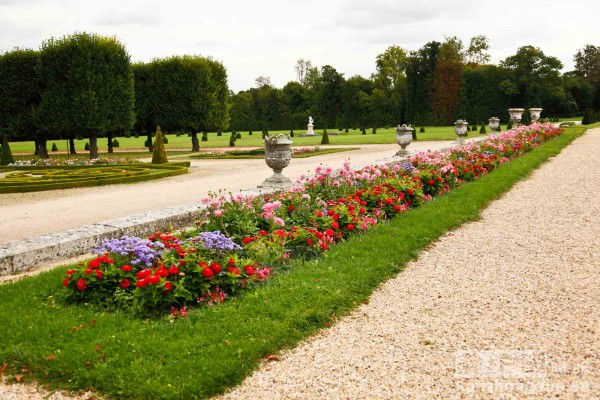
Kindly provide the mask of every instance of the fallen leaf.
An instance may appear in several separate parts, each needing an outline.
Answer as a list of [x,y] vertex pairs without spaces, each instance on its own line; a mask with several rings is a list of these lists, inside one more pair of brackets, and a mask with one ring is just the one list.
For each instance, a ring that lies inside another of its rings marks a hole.
[[97,321],[96,320],[92,320],[89,322],[89,326],[91,326],[95,325]]
[[270,355],[267,357],[267,361],[280,361],[280,358],[276,355]]
[[93,364],[89,361],[88,360],[85,364],[87,368],[90,368],[92,365]]
[[0,375],[5,371],[8,366],[8,364],[4,363],[0,368]]
[[54,355],[50,355],[44,358],[47,360],[53,360],[57,357]]
[[105,345],[99,345],[95,346],[95,351],[98,351],[105,347]]
[[230,344],[232,343],[228,340],[225,340],[225,344],[228,346],[232,345]]
[[23,377],[23,375],[17,375],[13,378],[18,382],[22,382],[21,381]]

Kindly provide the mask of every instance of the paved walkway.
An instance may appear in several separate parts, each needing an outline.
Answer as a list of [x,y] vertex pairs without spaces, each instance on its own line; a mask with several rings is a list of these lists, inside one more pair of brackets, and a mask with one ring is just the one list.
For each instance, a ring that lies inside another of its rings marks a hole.
[[[255,188],[273,173],[264,163],[264,160],[192,160],[189,174],[159,180],[132,184],[26,193],[20,194],[0,194],[0,244],[8,242],[56,232],[113,219],[159,210],[165,208],[199,201],[211,191],[226,189],[233,192]],[[285,175],[293,178],[312,171],[321,163],[339,169],[347,158],[355,165],[362,165],[393,156],[398,149],[398,145],[363,145],[357,150],[312,157],[294,159],[284,171]],[[450,145],[452,141],[438,141],[436,142],[415,142],[408,147],[412,151],[437,149]]]
[[282,356],[280,362],[268,362],[225,398],[230,399],[256,398],[267,399],[351,399],[548,398],[600,398],[600,132],[598,128],[589,132],[484,210],[482,220],[468,224],[444,236],[394,279],[388,281],[371,296],[370,302]]

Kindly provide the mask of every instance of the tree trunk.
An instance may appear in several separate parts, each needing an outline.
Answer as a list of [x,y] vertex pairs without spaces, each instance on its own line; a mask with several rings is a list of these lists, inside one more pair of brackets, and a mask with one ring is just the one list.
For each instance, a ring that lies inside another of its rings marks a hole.
[[45,139],[39,139],[38,150],[37,152],[40,158],[45,159],[49,159],[49,157],[47,147],[47,143]]
[[72,155],[76,155],[77,153],[75,147],[75,143],[74,138],[70,138],[69,140],[70,154]]
[[97,135],[98,134],[94,131],[93,131],[89,133],[90,160],[91,159],[97,159],[98,157]]
[[148,132],[147,136],[148,138],[147,140],[149,144],[148,149],[151,154],[154,150],[152,138],[152,130],[148,130],[147,132]]
[[39,153],[40,140],[37,138],[35,138],[34,141],[35,148],[34,152],[34,156],[37,156]]
[[199,152],[200,150],[199,140],[198,139],[197,132],[193,131],[192,134],[192,152]]
[[107,134],[108,146],[108,153],[112,153],[114,152],[113,147],[112,138],[113,140],[113,134],[112,132],[108,132]]

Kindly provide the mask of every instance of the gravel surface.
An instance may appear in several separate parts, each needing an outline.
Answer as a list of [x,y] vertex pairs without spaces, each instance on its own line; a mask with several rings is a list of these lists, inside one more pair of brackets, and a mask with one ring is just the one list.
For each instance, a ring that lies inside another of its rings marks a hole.
[[[369,302],[331,327],[281,355],[281,361],[267,362],[241,385],[223,397],[228,399],[351,398],[549,398],[599,398],[600,392],[600,128],[589,132],[485,210],[481,221],[468,224],[444,236],[394,279],[388,281],[373,294]],[[31,386],[0,384],[0,399],[45,399],[48,395]]]
[[586,134],[484,211],[482,220],[468,224],[446,235],[408,266],[407,270],[385,284],[371,296],[370,302],[329,328],[282,355],[281,361],[269,361],[225,398],[229,399],[352,398],[366,399],[383,398],[600,398],[600,128]]

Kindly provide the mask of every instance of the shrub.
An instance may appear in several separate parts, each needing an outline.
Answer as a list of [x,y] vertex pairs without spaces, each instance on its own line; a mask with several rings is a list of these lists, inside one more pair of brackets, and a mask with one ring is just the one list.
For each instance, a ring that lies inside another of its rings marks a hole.
[[114,140],[113,138],[112,145],[113,147],[118,148],[120,145],[119,141],[115,138]]
[[363,126],[363,128],[361,128],[362,135],[366,135],[366,130]]
[[152,162],[154,164],[161,164],[168,163],[168,160],[164,146],[163,140],[162,133],[159,126],[157,126],[156,134],[155,136],[153,153]]
[[329,144],[329,139],[328,134],[326,129],[324,129],[324,132],[322,136],[321,143],[322,145]]
[[165,134],[163,137],[163,144],[167,144],[169,143],[167,135]]
[[234,135],[232,135],[229,140],[229,147],[235,147],[235,140],[233,136]]
[[[218,137],[221,137],[222,136],[222,132],[220,131],[218,131],[217,134]],[[204,132],[203,135],[204,137]]]
[[129,138],[131,137],[131,133],[128,131],[126,131],[124,136],[126,137],[124,138]]
[[136,132],[134,136],[135,138],[139,138],[139,133]]
[[507,126],[507,130],[508,130],[512,129],[513,125],[512,127],[512,123],[509,122]]
[[346,127],[344,131],[347,133],[349,132],[349,129],[347,128]]
[[425,131],[425,129],[422,125],[419,130],[420,133],[424,133]]
[[146,139],[144,143],[144,147],[149,147],[151,142],[149,141],[151,140]]
[[51,151],[55,152],[59,150],[58,149],[57,146],[55,142],[54,141],[51,149]]
[[180,131],[179,133],[178,131],[176,134],[176,137],[180,137],[181,135]]
[[2,146],[2,151],[0,155],[0,165],[6,165],[14,163],[15,161],[10,148],[7,135],[5,135],[7,134],[3,135]]
[[241,134],[238,132],[235,133],[236,140],[239,139],[241,139]]
[[253,135],[252,130],[249,130],[249,136],[252,136]]
[[471,131],[477,131],[477,126],[478,125],[474,124],[471,129]]
[[376,129],[374,126],[372,129],[372,134],[376,134]]
[[90,149],[90,147],[89,142],[86,142],[84,148],[84,150],[89,151]]
[[[203,132],[202,135],[201,141],[205,142],[208,141],[208,137],[207,132]],[[218,132],[217,135],[220,136],[223,134],[220,132]]]
[[486,129],[485,124],[482,124],[480,129],[479,132],[481,134],[485,134],[487,133]]

